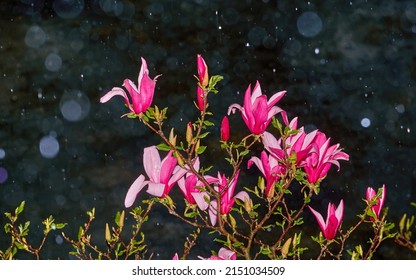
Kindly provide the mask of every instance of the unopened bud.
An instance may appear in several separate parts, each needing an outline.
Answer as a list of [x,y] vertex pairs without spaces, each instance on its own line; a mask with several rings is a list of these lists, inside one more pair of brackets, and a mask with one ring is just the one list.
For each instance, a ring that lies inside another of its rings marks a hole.
[[184,161],[180,155],[177,151],[174,151],[173,154],[175,158],[176,158],[178,163],[180,167],[184,167],[185,165]]
[[111,234],[110,229],[108,223],[106,223],[105,234],[105,238],[107,242],[110,242],[111,240]]
[[124,225],[125,213],[125,211],[123,210],[120,215],[118,225],[121,229]]
[[200,139],[197,140],[199,141],[197,141],[195,146],[195,150],[198,151],[200,147]]
[[174,128],[172,128],[169,135],[169,142],[172,146],[176,146],[176,135],[174,133]]
[[191,143],[193,136],[193,132],[192,123],[190,122],[188,122],[186,132],[186,140],[189,146],[190,142]]

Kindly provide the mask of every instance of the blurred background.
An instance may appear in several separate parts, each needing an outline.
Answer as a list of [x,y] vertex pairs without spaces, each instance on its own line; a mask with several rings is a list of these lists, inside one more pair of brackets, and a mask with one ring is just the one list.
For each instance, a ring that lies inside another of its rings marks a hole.
[[[85,212],[95,207],[98,217],[91,231],[97,244],[104,244],[104,227],[106,222],[112,223],[116,212],[123,209],[124,197],[129,186],[142,171],[142,156],[144,147],[159,143],[158,139],[136,120],[119,117],[126,112],[122,98],[117,97],[105,104],[99,104],[99,98],[114,86],[120,86],[126,77],[136,82],[142,56],[147,60],[151,77],[162,74],[158,81],[154,101],[160,108],[169,106],[167,128],[174,127],[179,132],[184,130],[188,120],[196,119],[197,111],[193,106],[196,88],[196,54],[202,54],[208,65],[210,73],[225,76],[219,86],[220,94],[209,96],[214,121],[218,124],[232,102],[242,104],[242,96],[248,85],[259,81],[264,93],[270,96],[279,90],[287,90],[287,94],[278,104],[292,117],[299,116],[299,124],[310,130],[318,128],[332,138],[332,143],[339,143],[350,156],[350,162],[341,162],[341,171],[332,168],[323,184],[319,196],[313,198],[311,205],[319,211],[325,212],[328,202],[338,203],[342,197],[346,205],[344,228],[353,224],[364,205],[363,200],[367,186],[377,188],[386,183],[389,220],[397,223],[404,212],[415,213],[409,202],[415,201],[416,161],[415,95],[416,59],[416,3],[412,1],[333,1],[278,1],[266,0],[220,1],[196,0],[190,1],[54,0],[3,1],[0,5],[0,55],[1,59],[0,86],[0,212],[11,211],[24,199],[27,203],[23,218],[30,220],[35,243],[41,236],[41,221],[52,213],[58,222],[68,222],[65,233],[75,238],[78,229],[87,219]],[[182,252],[182,244],[191,230],[158,206],[146,226],[150,249],[155,259],[170,259],[176,251]],[[52,233],[41,257],[68,259],[69,247],[58,231]],[[407,259],[416,257],[389,240],[381,246],[375,259]],[[207,166],[223,155],[217,143],[218,126],[207,140],[214,146],[201,162]],[[220,247],[203,235],[191,256],[208,256]],[[236,114],[230,118],[232,134],[235,139],[248,132]],[[240,176],[239,188],[251,185],[258,175],[254,167]],[[310,212],[304,212],[305,230],[315,235],[320,231]],[[369,228],[350,244],[365,243],[372,234]],[[176,186],[171,195],[180,195]],[[4,215],[0,220],[2,227],[5,222]]]

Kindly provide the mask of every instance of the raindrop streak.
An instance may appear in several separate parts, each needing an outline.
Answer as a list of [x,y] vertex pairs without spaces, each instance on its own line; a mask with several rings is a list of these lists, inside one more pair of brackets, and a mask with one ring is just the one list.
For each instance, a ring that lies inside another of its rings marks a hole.
[[39,149],[42,156],[46,158],[54,158],[58,153],[60,148],[59,143],[55,137],[49,135],[41,138],[39,145]]
[[27,30],[25,37],[25,44],[29,47],[33,48],[37,48],[41,47],[45,42],[46,40],[46,35],[42,28],[36,25],[32,26]]
[[370,126],[371,124],[371,120],[367,118],[363,118],[361,121],[361,125],[366,128]]
[[304,12],[298,17],[297,22],[297,27],[300,34],[306,37],[310,38],[314,37],[322,31],[323,25],[321,18],[319,17],[317,13],[313,12]]
[[78,16],[83,11],[84,7],[84,0],[57,0],[53,2],[53,8],[57,15],[62,18],[67,19],[72,19]]
[[55,72],[59,71],[62,65],[62,61],[61,57],[57,54],[56,53],[52,53],[48,55],[45,60],[45,67],[50,71]]

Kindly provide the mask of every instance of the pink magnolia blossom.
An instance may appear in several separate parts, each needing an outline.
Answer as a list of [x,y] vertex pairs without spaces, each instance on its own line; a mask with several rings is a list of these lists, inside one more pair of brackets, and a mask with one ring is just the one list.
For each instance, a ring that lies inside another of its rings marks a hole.
[[335,237],[339,227],[342,221],[344,207],[343,200],[341,200],[337,208],[335,208],[335,205],[331,203],[328,204],[327,217],[325,222],[321,214],[313,209],[312,207],[308,206],[311,211],[314,215],[318,222],[320,228],[324,236],[327,240],[331,240]]
[[229,121],[227,116],[224,116],[222,120],[221,127],[221,141],[228,141],[230,136],[230,132]]
[[173,260],[179,260],[179,257],[177,253],[175,253],[172,259]]
[[344,152],[339,148],[339,144],[337,144],[330,146],[330,138],[326,138],[326,135],[323,133],[318,131],[314,139],[312,144],[312,148],[305,160],[304,169],[307,175],[307,179],[310,183],[314,184],[326,176],[332,164],[336,165],[338,168],[338,172],[340,169],[340,165],[338,160],[349,160],[349,155]]
[[[385,198],[385,186],[384,183],[381,189],[381,196],[377,198],[377,202],[376,204],[371,206],[371,209],[378,219],[379,219],[382,208],[384,204]],[[367,187],[366,192],[366,200],[369,202],[371,202],[377,194],[377,191],[370,187]],[[374,218],[372,217],[369,218],[373,221],[374,221]]]
[[205,93],[202,87],[201,86],[205,87],[209,84],[208,68],[204,60],[200,54],[198,54],[197,57],[197,61],[198,79],[200,86],[197,87],[197,102],[198,108],[201,112],[205,109],[206,103],[206,98]]
[[279,159],[284,159],[285,155],[289,156],[295,153],[296,155],[296,164],[300,166],[304,165],[304,160],[307,156],[312,148],[312,144],[316,136],[318,131],[316,130],[309,133],[305,133],[304,127],[297,129],[297,118],[295,118],[289,123],[289,127],[293,130],[298,130],[296,134],[288,136],[284,144],[281,138],[277,139],[270,133],[266,131],[263,134],[263,143],[266,149],[273,154]]
[[[202,191],[204,183],[198,179],[198,177],[194,174],[189,174],[186,178],[182,177],[178,182],[178,186],[184,195],[185,199],[191,204],[197,204],[201,210],[206,210],[210,204],[206,201],[209,201],[209,195],[206,191]],[[210,184],[218,181],[218,179],[214,177],[210,176],[204,176],[205,180]]]
[[159,153],[155,146],[144,148],[143,162],[145,171],[149,178],[149,180],[145,180],[144,175],[140,175],[133,183],[130,187],[125,198],[125,207],[130,207],[133,203],[140,191],[148,184],[147,192],[152,195],[159,197],[163,197],[168,194],[173,186],[179,179],[185,175],[186,170],[177,165],[177,160],[172,155],[172,150],[167,154],[163,160],[160,159]]
[[[234,196],[234,193],[238,178],[239,174],[239,169],[229,183],[227,179],[224,174],[222,176],[218,171],[218,180],[217,185],[213,187],[217,191],[221,193],[220,200],[220,214],[228,214],[231,210],[231,209],[234,204],[236,198],[242,201],[251,201],[251,200],[247,192],[241,191]],[[210,220],[212,225],[216,225],[217,215],[217,202],[218,201],[214,200],[210,202],[209,211]]]
[[233,104],[229,107],[228,112],[229,116],[231,112],[234,113],[236,109],[240,110],[244,121],[251,132],[252,133],[258,135],[262,134],[266,129],[271,121],[273,116],[279,113],[281,113],[286,122],[287,117],[285,111],[278,107],[274,106],[284,95],[287,91],[281,91],[274,94],[268,101],[266,95],[262,94],[259,82],[257,81],[252,93],[250,84],[245,93],[244,99],[244,103],[243,107],[238,104]]
[[269,197],[273,194],[272,190],[273,190],[275,182],[277,182],[282,174],[287,170],[278,160],[273,154],[268,155],[266,151],[262,151],[260,158],[256,157],[252,157],[248,162],[248,169],[254,163],[262,173],[266,180],[266,184],[265,193]]
[[160,75],[157,76],[153,79],[150,78],[146,60],[143,58],[141,58],[142,64],[138,77],[138,82],[137,86],[129,79],[124,79],[123,85],[126,89],[130,96],[131,103],[127,94],[123,89],[119,87],[115,87],[110,91],[103,96],[100,100],[101,103],[105,103],[115,96],[119,95],[123,97],[131,113],[138,114],[145,112],[149,108],[151,104],[153,99],[156,82],[157,79]]
[[205,260],[236,260],[236,254],[235,252],[222,247],[218,252],[218,255],[216,256],[212,255],[212,256],[208,258],[204,258],[200,257],[198,258]]

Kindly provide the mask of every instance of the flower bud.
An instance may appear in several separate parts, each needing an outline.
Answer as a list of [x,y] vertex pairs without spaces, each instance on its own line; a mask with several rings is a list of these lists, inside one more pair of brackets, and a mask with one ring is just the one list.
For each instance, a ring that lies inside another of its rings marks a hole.
[[112,241],[111,240],[111,234],[110,229],[108,223],[106,223],[105,234],[105,240],[108,242]]
[[172,146],[176,146],[176,135],[174,133],[174,128],[172,128],[169,135],[169,142]]
[[230,134],[229,121],[227,116],[224,116],[222,120],[221,127],[221,140],[223,141],[227,141],[229,140]]
[[188,144],[188,146],[191,142],[193,138],[193,132],[192,123],[190,122],[188,122],[186,132],[186,140]]

